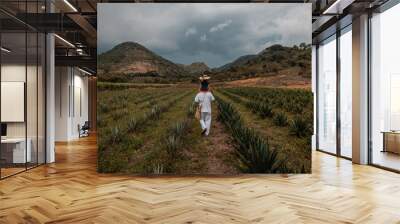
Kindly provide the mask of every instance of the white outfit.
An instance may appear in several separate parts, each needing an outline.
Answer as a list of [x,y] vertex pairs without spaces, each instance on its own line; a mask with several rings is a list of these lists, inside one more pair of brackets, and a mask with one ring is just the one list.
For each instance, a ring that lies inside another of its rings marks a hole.
[[206,129],[205,135],[208,136],[210,131],[211,124],[212,116],[211,118],[211,113],[206,112],[202,112],[201,115],[200,122],[202,130]]
[[211,102],[215,100],[214,95],[213,97],[212,93],[207,91],[208,92],[200,92],[196,95],[195,100],[201,107],[201,116],[200,121],[201,127],[203,130],[206,129],[205,135],[208,135],[210,131],[211,125]]
[[208,92],[200,92],[196,95],[195,100],[195,102],[199,103],[201,106],[201,112],[206,112],[211,113],[211,102],[215,100],[214,95],[213,97],[212,93],[207,91]]

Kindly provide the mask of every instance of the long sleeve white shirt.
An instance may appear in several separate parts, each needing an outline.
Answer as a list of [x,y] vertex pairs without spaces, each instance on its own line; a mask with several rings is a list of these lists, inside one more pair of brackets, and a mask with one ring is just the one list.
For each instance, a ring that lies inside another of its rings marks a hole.
[[211,102],[215,100],[215,99],[211,92],[207,91],[209,92],[200,92],[196,95],[195,100],[195,102],[199,103],[201,106],[201,112],[206,112],[211,113]]

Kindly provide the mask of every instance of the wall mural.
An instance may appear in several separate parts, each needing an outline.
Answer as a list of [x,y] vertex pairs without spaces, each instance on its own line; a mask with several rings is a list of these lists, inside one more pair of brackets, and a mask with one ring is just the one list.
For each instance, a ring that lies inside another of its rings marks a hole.
[[203,4],[176,3],[172,4],[128,4],[105,4],[98,5],[98,171],[140,174],[175,174],[179,175],[202,174],[234,175],[245,173],[311,173],[311,138],[313,131],[313,96],[311,89],[311,4],[270,4],[266,3],[230,4],[221,3]]

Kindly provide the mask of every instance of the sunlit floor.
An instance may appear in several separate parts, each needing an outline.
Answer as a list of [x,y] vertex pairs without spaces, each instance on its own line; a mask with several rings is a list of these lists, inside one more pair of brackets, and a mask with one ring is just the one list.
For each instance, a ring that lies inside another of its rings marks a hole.
[[96,169],[97,150],[95,138],[91,137],[67,144],[57,144],[56,163],[39,167],[0,181],[0,223],[308,223],[400,223],[400,175],[395,173],[369,166],[354,165],[350,161],[318,152],[313,152],[313,174],[293,175],[242,175],[234,177],[161,177],[153,178],[112,174],[97,174]]

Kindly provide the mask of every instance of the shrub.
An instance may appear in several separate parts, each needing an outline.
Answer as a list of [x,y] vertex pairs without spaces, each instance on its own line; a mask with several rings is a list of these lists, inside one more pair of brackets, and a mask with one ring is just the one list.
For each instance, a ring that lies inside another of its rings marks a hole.
[[288,121],[287,122],[287,117],[285,113],[283,112],[279,112],[275,114],[273,120],[274,124],[278,126],[286,126]]

